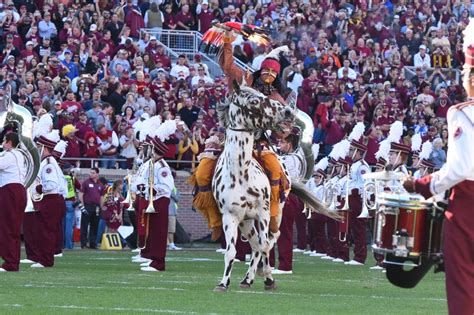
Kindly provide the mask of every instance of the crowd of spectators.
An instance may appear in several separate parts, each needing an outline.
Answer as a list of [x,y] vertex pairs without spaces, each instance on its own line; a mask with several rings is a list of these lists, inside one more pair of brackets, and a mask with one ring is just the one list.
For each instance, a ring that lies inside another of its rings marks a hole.
[[[13,91],[13,100],[29,109],[37,117],[49,113],[54,116],[54,123],[68,143],[66,157],[83,166],[91,166],[89,161],[78,161],[82,158],[102,158],[100,166],[130,168],[137,153],[138,145],[133,128],[134,124],[153,115],[161,115],[163,119],[177,119],[178,131],[168,142],[169,150],[166,158],[193,162],[203,148],[205,139],[217,129],[216,105],[225,96],[227,83],[225,78],[211,76],[200,55],[191,56],[182,55],[173,63],[159,42],[161,29],[178,30],[193,30],[203,33],[211,27],[213,20],[242,22],[269,28],[274,46],[287,44],[291,50],[281,74],[283,87],[298,94],[298,107],[313,118],[316,131],[313,141],[323,143],[326,153],[345,136],[355,122],[364,121],[368,127],[369,151],[366,160],[375,164],[374,151],[394,120],[403,120],[406,131],[404,140],[409,144],[411,135],[419,132],[424,139],[437,140],[437,150],[445,150],[447,141],[446,114],[448,108],[465,97],[457,72],[463,64],[462,33],[474,8],[470,1],[424,0],[365,1],[296,0],[248,1],[191,0],[107,1],[4,0],[0,5],[0,88],[10,85]],[[234,44],[235,57],[256,69],[272,47],[259,46],[239,38]],[[178,168],[190,168],[194,165],[186,162],[173,165]],[[152,37],[141,28],[154,29]]]

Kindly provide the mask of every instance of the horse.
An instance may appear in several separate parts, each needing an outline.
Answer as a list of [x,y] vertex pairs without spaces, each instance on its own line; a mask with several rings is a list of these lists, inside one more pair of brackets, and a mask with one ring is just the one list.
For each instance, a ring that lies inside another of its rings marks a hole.
[[[218,160],[212,182],[212,189],[213,195],[222,214],[223,228],[227,245],[225,255],[225,263],[224,274],[215,291],[227,291],[229,287],[232,268],[236,253],[236,243],[239,229],[242,236],[248,240],[252,250],[250,265],[244,279],[240,283],[240,288],[249,288],[253,283],[259,262],[262,261],[265,289],[272,289],[276,287],[271,272],[269,261],[269,253],[280,233],[269,233],[270,210],[270,194],[271,188],[269,180],[262,166],[253,158],[253,154],[256,130],[274,130],[280,126],[294,122],[296,106],[288,106],[278,101],[272,100],[263,94],[245,85],[240,86],[234,81],[234,92],[228,96],[228,103],[224,110],[219,110],[221,120],[226,127],[226,135],[224,149]],[[280,214],[283,207],[284,201],[280,205]],[[255,221],[259,222],[256,229]],[[277,221],[282,221],[280,216]],[[289,194],[287,190],[285,198]]]

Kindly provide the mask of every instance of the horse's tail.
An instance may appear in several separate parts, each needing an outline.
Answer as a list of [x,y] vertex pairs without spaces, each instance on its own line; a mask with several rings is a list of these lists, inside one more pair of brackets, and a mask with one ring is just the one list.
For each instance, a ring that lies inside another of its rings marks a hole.
[[335,211],[330,211],[324,203],[318,200],[314,194],[308,189],[306,187],[303,183],[299,182],[291,182],[291,193],[294,193],[298,197],[299,197],[301,201],[305,203],[306,206],[312,209],[317,213],[321,214],[328,217],[339,221],[343,218]]

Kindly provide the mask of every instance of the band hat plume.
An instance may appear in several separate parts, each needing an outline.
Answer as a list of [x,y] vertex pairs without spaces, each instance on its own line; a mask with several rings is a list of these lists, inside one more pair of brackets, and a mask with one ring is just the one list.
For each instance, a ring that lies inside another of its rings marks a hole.
[[66,141],[62,140],[60,140],[56,145],[53,150],[53,156],[60,159],[63,158],[66,152],[67,145],[68,145]]
[[330,153],[329,154],[329,163],[334,164],[336,164],[338,159],[339,159],[340,150],[341,142],[337,142],[333,147]]
[[38,121],[35,122],[33,130],[33,137],[34,139],[39,137],[44,134],[48,133],[52,130],[53,126],[53,122],[52,117],[50,114],[45,114],[40,117]]
[[419,155],[420,160],[420,164],[421,166],[430,167],[434,167],[434,164],[429,160],[432,152],[433,146],[431,142],[430,141],[426,141],[422,146],[422,149]]
[[38,145],[42,145],[51,149],[54,149],[56,145],[60,140],[59,130],[54,129],[50,132],[46,134],[42,135],[38,138],[37,139],[37,143]]
[[160,127],[162,120],[161,121],[161,116],[157,115],[143,121],[142,123],[137,130],[138,133],[139,131],[139,141],[141,142],[145,142],[150,143],[153,137],[152,134]]
[[413,135],[411,139],[411,151],[413,152],[413,156],[415,157],[419,155],[419,152],[421,148],[422,143],[422,139],[420,134],[418,133],[414,135]]
[[363,144],[362,137],[365,131],[365,127],[364,123],[360,122],[354,126],[354,127],[351,133],[348,138],[352,146],[357,149],[364,151],[367,151],[367,145]]
[[329,162],[327,157],[323,157],[314,167],[314,168],[313,172],[319,174],[324,177],[326,174],[326,170],[328,166]]
[[377,160],[377,166],[381,166],[384,167],[388,161],[388,158],[391,147],[391,144],[389,140],[384,140],[379,144],[379,148],[375,155],[375,156]]
[[400,142],[403,134],[403,123],[400,121],[396,121],[391,125],[389,133],[387,140],[391,142],[391,151],[394,151],[409,154],[410,152],[410,147]]
[[320,145],[316,143],[312,145],[311,148],[313,155],[314,159],[316,160],[319,154],[320,149]]
[[155,152],[160,155],[164,155],[168,150],[168,146],[164,142],[169,139],[171,135],[175,133],[177,129],[177,124],[175,120],[167,120],[160,125],[151,136],[153,137],[151,143],[153,144]]

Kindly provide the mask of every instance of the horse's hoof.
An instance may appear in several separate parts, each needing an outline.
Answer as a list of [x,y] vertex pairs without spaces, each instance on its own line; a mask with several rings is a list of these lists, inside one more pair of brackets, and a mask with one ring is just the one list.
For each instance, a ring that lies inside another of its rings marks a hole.
[[274,281],[267,281],[269,280],[265,281],[265,285],[264,286],[265,290],[276,290],[277,288],[276,281],[272,280]]
[[243,282],[239,284],[239,287],[242,289],[250,289],[251,287],[251,285],[245,282]]
[[216,292],[226,292],[228,291],[228,287],[225,286],[221,284],[217,286],[216,286],[213,291]]

